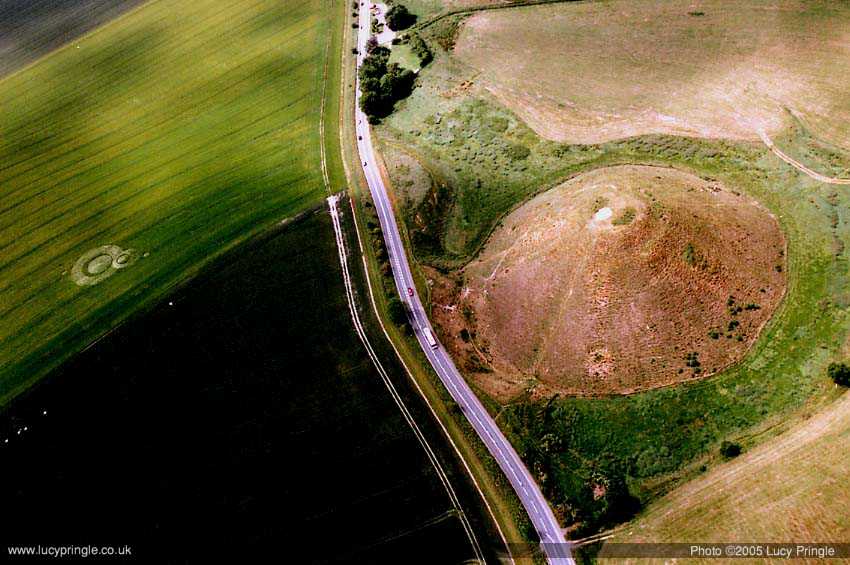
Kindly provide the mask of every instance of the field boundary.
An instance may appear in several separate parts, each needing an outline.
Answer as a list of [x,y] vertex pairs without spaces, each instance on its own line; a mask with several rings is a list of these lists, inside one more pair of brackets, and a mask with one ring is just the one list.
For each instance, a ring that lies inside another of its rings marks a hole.
[[420,396],[425,402],[429,410],[458,457],[484,503],[508,552],[511,562],[515,562],[510,554],[510,546],[506,538],[489,502],[468,463],[430,401],[425,394],[418,381],[414,376],[388,332],[378,309],[373,290],[366,257],[361,236],[357,227],[356,211],[353,200],[349,199],[360,253],[370,298],[370,302],[381,329],[409,378],[414,385]]
[[349,273],[345,244],[337,206],[339,195],[333,195],[328,197],[327,201],[332,219],[346,293],[346,297],[353,325],[358,336],[391,396],[422,447],[444,487],[455,510],[460,520],[479,561],[484,561],[482,552],[478,541],[447,475],[435,453],[404,403],[372,347],[358,314],[353,288]]

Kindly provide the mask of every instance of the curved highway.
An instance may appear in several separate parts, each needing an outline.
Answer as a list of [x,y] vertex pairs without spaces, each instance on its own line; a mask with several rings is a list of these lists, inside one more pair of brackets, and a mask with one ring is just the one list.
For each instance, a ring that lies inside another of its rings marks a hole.
[[[428,335],[436,337],[417,293],[388,194],[378,168],[367,118],[359,108],[360,92],[358,78],[355,113],[357,145],[364,173],[373,199],[385,240],[397,291],[408,307],[411,323],[421,347],[433,368],[508,479],[522,503],[541,540],[541,547],[550,563],[573,564],[568,544],[552,511],[536,483],[518,455],[461,375],[445,350],[438,344],[432,348],[428,342]],[[360,11],[357,65],[362,64],[371,28],[371,2],[362,2]]]

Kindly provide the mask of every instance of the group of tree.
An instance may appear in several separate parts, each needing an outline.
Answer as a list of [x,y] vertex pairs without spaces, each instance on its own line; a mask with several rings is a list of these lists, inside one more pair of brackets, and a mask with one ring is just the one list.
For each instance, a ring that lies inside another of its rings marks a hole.
[[387,12],[385,21],[389,28],[394,31],[398,31],[406,29],[412,26],[416,21],[416,16],[410,12],[403,4],[393,4]]
[[373,122],[385,117],[391,113],[396,102],[406,97],[412,92],[415,75],[411,70],[401,68],[397,63],[389,63],[390,50],[371,42],[367,47],[367,55],[360,68],[359,73],[362,94],[360,102],[361,108]]

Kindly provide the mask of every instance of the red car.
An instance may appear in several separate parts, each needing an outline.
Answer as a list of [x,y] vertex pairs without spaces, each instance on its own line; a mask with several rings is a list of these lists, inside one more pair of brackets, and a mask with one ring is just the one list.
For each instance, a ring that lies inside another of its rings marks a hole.
[[409,296],[412,297],[414,296],[414,292],[413,288],[409,287],[408,286],[407,291]]

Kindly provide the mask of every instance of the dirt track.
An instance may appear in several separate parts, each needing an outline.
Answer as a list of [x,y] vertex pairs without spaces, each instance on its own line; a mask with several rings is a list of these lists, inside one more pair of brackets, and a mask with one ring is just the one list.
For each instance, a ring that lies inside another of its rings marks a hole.
[[811,169],[786,154],[776,147],[776,146],[767,134],[760,130],[759,134],[762,140],[769,149],[782,160],[814,179],[821,182],[838,185],[850,185],[850,179],[845,179],[830,177],[826,176]]

